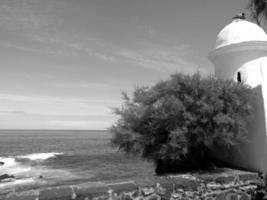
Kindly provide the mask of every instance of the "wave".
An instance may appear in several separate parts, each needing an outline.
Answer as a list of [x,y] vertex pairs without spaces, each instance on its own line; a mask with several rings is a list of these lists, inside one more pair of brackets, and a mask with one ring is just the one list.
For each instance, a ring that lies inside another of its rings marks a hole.
[[41,160],[46,160],[57,156],[58,155],[63,155],[63,153],[54,152],[51,152],[47,153],[36,153],[19,156],[15,156],[18,158],[24,159],[28,159],[32,161]]
[[0,165],[0,175],[3,174],[19,175],[23,173],[27,172],[31,170],[31,167],[26,165],[24,165],[16,161],[16,159],[11,157],[0,157],[0,161],[4,163],[3,165]]
[[11,167],[16,165],[17,164],[15,158],[7,157],[0,157],[0,161],[4,163],[3,165],[6,167]]
[[11,176],[4,179],[0,180],[0,193],[6,189],[9,188],[21,187],[42,184],[40,185],[54,184],[54,183],[71,179],[77,179],[77,176],[73,174],[73,173],[66,169],[57,169],[50,166],[56,163],[61,159],[52,160],[52,163],[48,162],[48,163],[42,161],[57,157],[59,155],[63,155],[63,153],[53,152],[48,153],[35,153],[31,154],[21,155],[6,157],[0,157],[0,176],[5,174]]
[[5,182],[1,183],[0,181],[0,190],[1,190],[12,187],[13,188],[15,186],[29,184],[37,182],[32,178],[24,178],[26,179],[21,179],[15,180],[11,182]]
[[30,173],[31,175],[33,171],[36,171],[36,162],[43,161],[57,156],[58,155],[62,155],[63,153],[54,152],[51,152],[47,153],[36,153],[18,156],[10,157],[0,157],[0,161],[4,164],[0,164],[0,175],[6,174],[10,175],[14,175],[16,177],[22,177],[29,176]]

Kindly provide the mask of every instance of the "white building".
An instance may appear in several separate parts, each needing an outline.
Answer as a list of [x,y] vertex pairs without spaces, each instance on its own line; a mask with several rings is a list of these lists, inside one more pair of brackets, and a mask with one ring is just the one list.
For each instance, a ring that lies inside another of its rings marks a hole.
[[232,159],[227,161],[237,166],[258,171],[267,172],[267,103],[267,36],[263,29],[251,22],[241,19],[234,19],[230,24],[223,28],[217,37],[215,49],[210,53],[209,58],[213,63],[215,68],[215,76],[227,79],[232,78],[237,81],[241,81],[253,87],[257,94],[257,101],[258,105],[256,113],[256,122],[250,129],[249,135],[253,142],[243,147],[241,156],[236,153],[232,154]]

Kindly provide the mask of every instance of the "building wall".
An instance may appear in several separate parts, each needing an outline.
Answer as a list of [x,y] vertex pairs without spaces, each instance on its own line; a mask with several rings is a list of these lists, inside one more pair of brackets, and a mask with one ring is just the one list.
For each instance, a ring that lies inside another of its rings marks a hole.
[[266,130],[267,100],[267,58],[265,53],[260,51],[255,50],[253,51],[244,51],[229,53],[225,53],[219,56],[214,60],[215,68],[215,75],[220,78],[229,79],[233,79],[237,81],[238,73],[241,81],[248,85],[252,87],[257,95],[256,96],[257,108],[256,112],[255,121],[250,128],[249,135],[251,142],[241,148],[241,152],[233,152],[232,159],[227,161],[237,166],[244,168],[263,172],[267,172],[266,145]]

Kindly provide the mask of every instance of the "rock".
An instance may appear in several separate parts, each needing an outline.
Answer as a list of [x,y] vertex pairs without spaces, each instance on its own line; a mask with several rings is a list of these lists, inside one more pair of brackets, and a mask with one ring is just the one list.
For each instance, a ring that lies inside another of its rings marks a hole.
[[0,160],[0,165],[4,165],[5,163],[1,161]]
[[144,196],[148,196],[154,193],[155,191],[156,190],[152,187],[148,188],[144,188],[142,189],[142,193]]
[[6,174],[2,174],[4,175],[0,175],[0,181],[11,178],[15,178],[15,176]]

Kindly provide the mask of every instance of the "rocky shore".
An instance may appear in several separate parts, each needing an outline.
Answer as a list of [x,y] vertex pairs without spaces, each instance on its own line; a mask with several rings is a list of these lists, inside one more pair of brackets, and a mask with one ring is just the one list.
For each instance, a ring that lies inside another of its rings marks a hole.
[[56,200],[87,200],[91,199],[98,200],[159,200],[195,200],[199,199],[212,200],[225,200],[240,199],[245,200],[256,199],[258,190],[261,186],[263,182],[261,178],[257,173],[228,169],[218,169],[214,171],[193,173],[164,176],[149,178],[145,178],[141,180],[126,180],[107,182],[93,182],[67,186],[61,186],[46,188],[35,190],[19,191],[14,189],[1,195],[0,199],[11,200]]
[[6,181],[10,180],[15,179],[15,176],[6,174],[2,174],[1,176],[0,174],[0,182]]
[[[11,181],[15,179],[15,176],[14,175],[4,174],[0,174],[0,184],[2,182]],[[1,161],[0,162],[0,166],[6,165],[5,164],[5,163]]]

